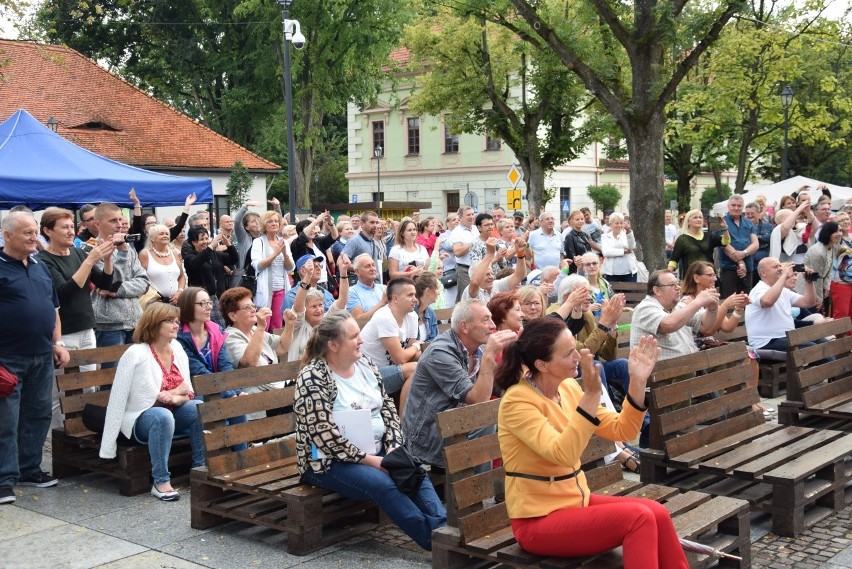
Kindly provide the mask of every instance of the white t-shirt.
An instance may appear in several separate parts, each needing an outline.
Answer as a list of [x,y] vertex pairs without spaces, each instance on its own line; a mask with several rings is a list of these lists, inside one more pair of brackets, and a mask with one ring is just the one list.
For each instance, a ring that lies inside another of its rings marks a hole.
[[[450,247],[458,243],[465,245],[472,243],[474,239],[474,235],[471,228],[467,228],[463,224],[459,223],[451,232],[448,239],[448,243]],[[469,252],[460,257],[456,256],[456,263],[459,263],[470,266],[470,255]]]
[[760,349],[775,338],[785,337],[786,332],[795,328],[791,310],[793,306],[802,296],[784,287],[775,303],[770,307],[765,308],[760,305],[760,299],[771,287],[765,282],[761,280],[753,288],[749,294],[749,303],[746,307],[745,314],[745,321],[749,346],[755,349]]
[[368,364],[362,359],[355,363],[355,372],[351,378],[344,378],[336,373],[332,372],[337,388],[337,396],[333,404],[333,411],[368,409],[371,413],[371,421],[374,438],[376,442],[376,452],[381,451],[381,444],[385,431],[385,425],[381,413],[383,401],[377,378]]
[[415,262],[415,267],[423,267],[429,259],[428,251],[421,245],[417,245],[417,250],[414,252],[407,251],[401,245],[394,245],[388,255],[389,259],[396,259],[399,263],[398,270],[404,270],[411,262]]
[[403,348],[409,339],[416,339],[418,335],[418,318],[416,313],[412,311],[406,315],[401,326],[397,323],[389,305],[385,305],[375,312],[373,316],[362,330],[361,335],[364,342],[361,348],[363,354],[369,356],[378,367],[395,364],[388,353],[381,338],[398,338]]

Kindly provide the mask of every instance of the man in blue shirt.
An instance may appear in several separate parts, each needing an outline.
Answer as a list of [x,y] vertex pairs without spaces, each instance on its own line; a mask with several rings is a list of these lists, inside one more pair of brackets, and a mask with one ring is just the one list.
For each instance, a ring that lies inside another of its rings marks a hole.
[[56,486],[58,480],[41,470],[42,448],[51,424],[52,406],[52,388],[54,364],[64,366],[69,362],[69,355],[61,339],[61,327],[58,310],[59,304],[47,266],[30,255],[36,254],[39,234],[38,225],[30,213],[13,211],[2,220],[4,247],[0,255],[0,320],[9,324],[0,330],[0,364],[8,373],[17,377],[17,383],[8,396],[0,397],[0,504],[13,503],[16,497],[14,490],[15,485],[42,487]]
[[730,233],[730,243],[722,248],[724,254],[720,256],[721,275],[720,280],[720,297],[723,299],[737,292],[749,293],[752,287],[753,256],[758,250],[759,246],[756,227],[743,216],[744,201],[741,195],[735,194],[728,201],[728,214],[723,217]]
[[377,282],[378,271],[374,260],[367,253],[363,253],[354,259],[353,266],[358,279],[354,286],[350,287],[346,309],[355,319],[364,315],[368,320],[376,311],[388,302],[385,294],[386,286]]
[[[375,262],[377,266],[381,266],[384,256],[382,252],[374,239],[379,223],[378,217],[376,213],[371,211],[366,211],[361,216],[360,232],[348,240],[341,254],[345,254],[348,258],[353,260],[363,253],[368,253]],[[381,272],[380,271],[377,278],[378,282],[382,282]]]
[[285,309],[292,309],[294,304],[298,286],[302,286],[308,289],[313,288],[317,288],[322,291],[324,302],[324,310],[328,312],[335,300],[332,294],[327,290],[317,285],[324,270],[322,257],[307,254],[300,257],[295,263],[295,270],[300,275],[299,285],[291,287],[285,296],[283,307]]
[[[761,206],[756,202],[751,202],[745,206],[745,217],[755,226],[758,243],[758,249],[752,257],[753,268],[757,268],[761,260],[769,256],[769,250],[771,234],[774,226],[761,215]],[[752,270],[752,286],[756,285],[760,280],[757,270]]]

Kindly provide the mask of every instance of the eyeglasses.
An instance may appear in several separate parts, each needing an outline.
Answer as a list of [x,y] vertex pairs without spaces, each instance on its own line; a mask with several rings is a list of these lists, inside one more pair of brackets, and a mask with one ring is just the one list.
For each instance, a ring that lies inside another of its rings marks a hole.
[[213,303],[209,300],[205,301],[194,302],[195,305],[203,307],[203,308],[212,307]]
[[81,218],[81,222],[84,223],[88,223],[92,221],[93,221],[94,217],[91,217],[87,218]]
[[523,303],[523,306],[534,307],[541,307],[543,303],[536,301],[528,301]]
[[681,283],[677,282],[673,282],[675,283],[663,284],[659,284],[655,286],[662,288],[665,287],[679,287]]
[[597,266],[601,264],[597,261],[593,262],[584,262],[583,265],[586,266]]
[[252,304],[249,304],[238,308],[238,310],[245,310],[251,312],[253,312],[257,310],[256,306]]

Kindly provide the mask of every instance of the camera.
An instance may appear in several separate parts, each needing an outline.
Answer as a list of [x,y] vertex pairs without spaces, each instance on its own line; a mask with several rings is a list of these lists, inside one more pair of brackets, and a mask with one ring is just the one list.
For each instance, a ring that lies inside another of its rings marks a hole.
[[797,273],[803,273],[805,272],[805,268],[803,264],[799,263],[800,264],[794,264],[793,267],[793,271]]
[[820,277],[818,273],[814,272],[807,274],[805,274],[805,281],[808,282],[816,282]]
[[297,50],[303,49],[306,43],[306,39],[302,33],[298,31],[293,34],[291,41],[293,47]]
[[141,238],[141,234],[126,234],[124,237],[124,241],[125,243],[136,242],[140,240]]

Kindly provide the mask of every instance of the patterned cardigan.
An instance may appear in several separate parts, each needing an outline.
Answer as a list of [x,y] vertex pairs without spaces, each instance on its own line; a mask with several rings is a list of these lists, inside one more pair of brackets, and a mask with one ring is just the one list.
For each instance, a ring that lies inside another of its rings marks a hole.
[[[341,435],[333,421],[332,412],[334,402],[337,396],[336,383],[324,359],[315,359],[307,364],[301,371],[296,381],[296,388],[294,408],[296,419],[296,439],[297,463],[300,474],[304,474],[309,468],[318,473],[326,473],[331,466],[332,459],[347,462],[359,462],[367,455]],[[377,367],[367,357],[362,357],[376,376],[383,398],[381,413],[385,426],[383,444],[385,448],[402,446],[404,442],[399,418],[392,399],[386,393]],[[327,457],[314,459],[311,453],[313,443]]]

